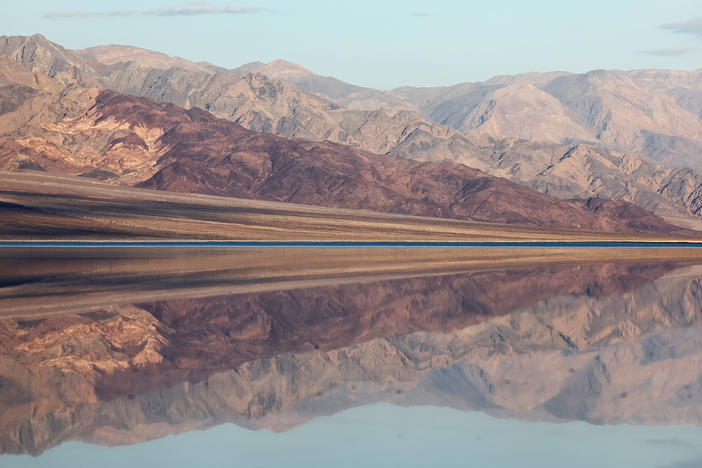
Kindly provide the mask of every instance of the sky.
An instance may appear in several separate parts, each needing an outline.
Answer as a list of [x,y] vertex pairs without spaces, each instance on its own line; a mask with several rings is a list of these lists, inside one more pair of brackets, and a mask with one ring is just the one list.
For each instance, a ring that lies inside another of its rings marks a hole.
[[694,70],[702,67],[702,0],[606,0],[574,1],[552,0],[496,0],[484,1],[411,0],[393,1],[367,0],[341,1],[291,0],[215,0],[193,3],[175,0],[63,0],[41,0],[17,1],[1,0],[0,5],[0,35],[41,35],[70,49],[106,44],[132,45],[229,68],[255,61],[283,59],[298,63],[321,75],[332,76],[359,85],[385,89],[401,86],[435,86],[482,80],[501,74],[559,70],[581,72],[597,69],[628,69],[657,68]]
[[402,407],[385,404],[374,404],[315,419],[302,426],[281,433],[248,430],[233,424],[224,424],[205,431],[197,430],[129,446],[107,447],[75,442],[64,443],[40,456],[0,456],[0,464],[6,468],[92,467],[109,468],[193,467],[302,468],[333,467],[337,468],[384,467],[420,468],[435,466],[445,468],[564,468],[623,468],[699,468],[702,464],[702,429],[695,426],[608,426],[574,422],[558,424],[536,423],[494,418],[484,414],[437,407]]

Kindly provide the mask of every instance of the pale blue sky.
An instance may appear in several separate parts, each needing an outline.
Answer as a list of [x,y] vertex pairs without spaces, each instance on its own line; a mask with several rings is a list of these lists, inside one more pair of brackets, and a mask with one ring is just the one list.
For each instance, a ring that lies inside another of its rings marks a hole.
[[522,0],[458,1],[436,0],[406,0],[400,1],[356,0],[352,1],[214,0],[198,6],[175,0],[125,0],[7,1],[0,4],[0,33],[12,35],[39,33],[67,47],[80,48],[109,43],[133,45],[232,68],[251,61],[281,58],[299,63],[320,74],[331,75],[356,84],[384,88],[406,85],[431,86],[486,79],[497,74],[560,70],[579,72],[602,68],[610,69],[655,68],[694,69],[702,67],[702,0],[614,0],[604,1]]

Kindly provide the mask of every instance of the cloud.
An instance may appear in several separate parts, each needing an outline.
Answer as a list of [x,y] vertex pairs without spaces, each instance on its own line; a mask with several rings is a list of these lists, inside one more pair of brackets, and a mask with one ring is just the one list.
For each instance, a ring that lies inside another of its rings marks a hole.
[[649,49],[637,51],[636,53],[641,54],[652,56],[667,57],[677,57],[690,54],[695,52],[699,50],[698,48],[659,48],[655,49]]
[[702,464],[702,459],[695,459],[693,460],[678,462],[666,465],[661,468],[699,468]]
[[702,37],[702,18],[694,18],[689,20],[674,22],[666,23],[659,26],[664,29],[669,29],[675,33],[682,34],[689,34],[696,35]]
[[179,16],[191,16],[221,14],[237,15],[242,14],[252,14],[268,12],[266,8],[252,7],[221,6],[205,3],[188,3],[184,5],[147,10],[125,10],[105,11],[101,12],[97,11],[57,11],[45,13],[43,17],[52,19],[61,18],[102,18],[119,17],[142,16],[160,16],[164,17]]
[[668,438],[659,438],[649,439],[643,442],[652,445],[666,446],[673,447],[690,447],[691,445],[689,442],[681,438],[675,437]]

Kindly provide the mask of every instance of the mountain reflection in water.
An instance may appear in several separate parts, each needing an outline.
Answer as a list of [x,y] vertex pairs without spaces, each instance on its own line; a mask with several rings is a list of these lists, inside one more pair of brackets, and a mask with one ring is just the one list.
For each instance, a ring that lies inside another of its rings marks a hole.
[[419,253],[393,256],[393,260],[367,252],[311,250],[310,268],[299,266],[298,253],[247,253],[199,252],[191,256],[163,252],[153,255],[123,250],[105,254],[71,249],[47,253],[7,253],[0,262],[0,415],[0,451],[37,455],[65,441],[80,440],[101,445],[132,444],[231,422],[248,429],[291,430],[320,417],[378,403],[450,408],[527,421],[647,425],[702,425],[702,267],[680,258],[663,261],[651,258],[610,261],[584,256],[574,263],[558,255],[526,256],[518,261],[494,254],[435,254],[429,249]]

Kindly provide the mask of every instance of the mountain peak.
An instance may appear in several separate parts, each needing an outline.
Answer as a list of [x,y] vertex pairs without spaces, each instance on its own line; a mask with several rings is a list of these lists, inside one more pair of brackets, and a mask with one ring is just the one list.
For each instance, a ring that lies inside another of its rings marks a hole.
[[49,44],[49,42],[42,34],[36,33],[29,36],[26,36],[26,41],[29,42],[37,42],[42,43]]
[[38,46],[60,48],[57,44],[54,44],[49,41],[41,34],[35,34],[28,36],[0,36],[0,53],[7,55],[12,51],[29,46]]
[[109,45],[97,46],[75,51],[78,54],[89,57],[105,65],[113,65],[119,63],[136,62],[139,66],[147,68],[168,69],[175,67],[181,68],[189,71],[206,72],[213,73],[217,67],[207,62],[194,62],[180,57],[167,55],[167,54],[129,45],[121,45],[111,44]]
[[308,69],[298,64],[282,59],[277,59],[267,63],[265,66],[272,68],[291,68],[299,70],[303,70],[312,73]]
[[316,76],[313,72],[302,66],[282,59],[277,59],[267,63],[259,62],[254,62],[244,65],[233,70],[235,72],[245,74],[243,73],[255,72],[263,74],[271,78],[284,80],[289,79],[295,79]]
[[31,36],[6,36],[0,37],[0,55],[7,55],[33,72],[40,73],[57,80],[65,84],[76,83],[86,86],[96,86],[96,82],[91,76],[93,64],[89,63],[86,58],[48,40],[40,34],[35,34]]

